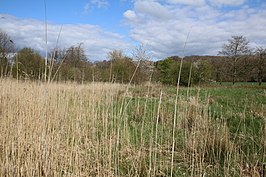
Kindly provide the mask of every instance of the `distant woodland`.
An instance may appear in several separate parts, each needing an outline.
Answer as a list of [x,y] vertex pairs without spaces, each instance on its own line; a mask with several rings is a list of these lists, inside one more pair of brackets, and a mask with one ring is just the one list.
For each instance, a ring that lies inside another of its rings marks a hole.
[[249,41],[243,36],[232,36],[221,48],[220,52],[215,56],[188,56],[184,57],[174,56],[170,56],[157,61],[152,61],[147,52],[142,46],[138,47],[133,51],[132,57],[127,56],[120,50],[114,50],[108,53],[108,58],[102,61],[92,62],[86,56],[84,50],[84,46],[81,44],[64,49],[56,48],[48,52],[47,57],[42,57],[38,52],[31,48],[23,48],[16,51],[15,39],[11,39],[6,33],[0,31],[0,78],[9,77],[22,80],[41,80],[51,82],[53,81],[60,82],[72,81],[81,83],[88,82],[108,82],[141,84],[150,81],[170,85],[176,85],[180,75],[180,85],[195,85],[204,84],[212,82],[232,82],[232,84],[239,82],[257,82],[260,84],[266,81],[266,49],[259,46],[253,49],[249,47]]

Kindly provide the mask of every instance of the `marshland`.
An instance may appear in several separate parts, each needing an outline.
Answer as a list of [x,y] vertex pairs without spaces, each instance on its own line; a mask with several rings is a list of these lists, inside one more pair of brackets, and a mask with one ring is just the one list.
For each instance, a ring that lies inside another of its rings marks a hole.
[[152,0],[116,1],[99,0],[77,1],[29,1],[1,1],[0,10],[0,175],[10,177],[19,176],[74,177],[101,176],[142,177],[148,176],[167,177],[266,177],[266,81],[265,2],[244,0],[240,1],[231,0],[167,1]]
[[150,84],[144,85],[132,85],[113,83],[90,83],[86,84],[68,83],[48,83],[28,81],[19,81],[11,79],[1,79],[0,97],[1,101],[0,113],[1,119],[0,176],[171,176],[259,176],[263,174],[263,162],[265,162],[266,124],[265,115],[266,93],[265,88],[211,87],[195,87],[191,88],[183,87],[178,88],[178,96],[176,87]]

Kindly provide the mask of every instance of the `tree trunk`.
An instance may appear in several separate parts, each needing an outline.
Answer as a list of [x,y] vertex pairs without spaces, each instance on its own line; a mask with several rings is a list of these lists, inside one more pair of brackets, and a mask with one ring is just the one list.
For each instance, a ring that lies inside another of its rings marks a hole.
[[235,84],[237,75],[237,57],[234,57],[234,59],[233,63],[234,61],[233,66],[233,86]]
[[262,69],[260,68],[258,72],[258,80],[260,86],[262,83]]
[[233,86],[235,84],[236,80],[236,67],[234,66],[233,81]]

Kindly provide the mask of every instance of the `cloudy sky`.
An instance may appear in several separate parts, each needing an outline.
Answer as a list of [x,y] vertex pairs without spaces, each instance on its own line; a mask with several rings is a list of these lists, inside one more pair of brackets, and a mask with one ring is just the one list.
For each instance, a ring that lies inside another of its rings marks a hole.
[[[250,42],[251,47],[261,46],[266,47],[266,0],[108,0],[46,0],[46,6],[48,29],[48,46],[49,50],[56,46],[60,30],[62,28],[58,44],[61,48],[65,48],[82,43],[88,57],[92,61],[105,59],[108,52],[117,49],[122,50],[130,55],[131,51],[138,45],[143,45],[152,55],[153,60],[162,59],[168,56],[176,55],[180,56],[185,55],[216,55],[226,41],[233,35],[244,35]],[[18,48],[27,47],[33,48],[43,53],[45,50],[45,5],[44,0],[0,0],[0,30],[8,34],[13,40]],[[183,54],[184,43],[186,42],[186,46]]]

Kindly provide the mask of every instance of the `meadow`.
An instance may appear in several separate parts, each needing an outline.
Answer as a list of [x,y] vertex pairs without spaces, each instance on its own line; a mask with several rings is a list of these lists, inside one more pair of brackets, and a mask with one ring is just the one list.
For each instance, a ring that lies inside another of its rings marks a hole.
[[98,83],[94,82],[85,84],[67,83],[49,83],[0,79],[0,176],[140,176],[251,176],[265,176],[266,148],[266,86],[223,86],[215,85],[189,88],[183,87],[178,88],[156,84],[148,84],[139,86],[111,83]]

